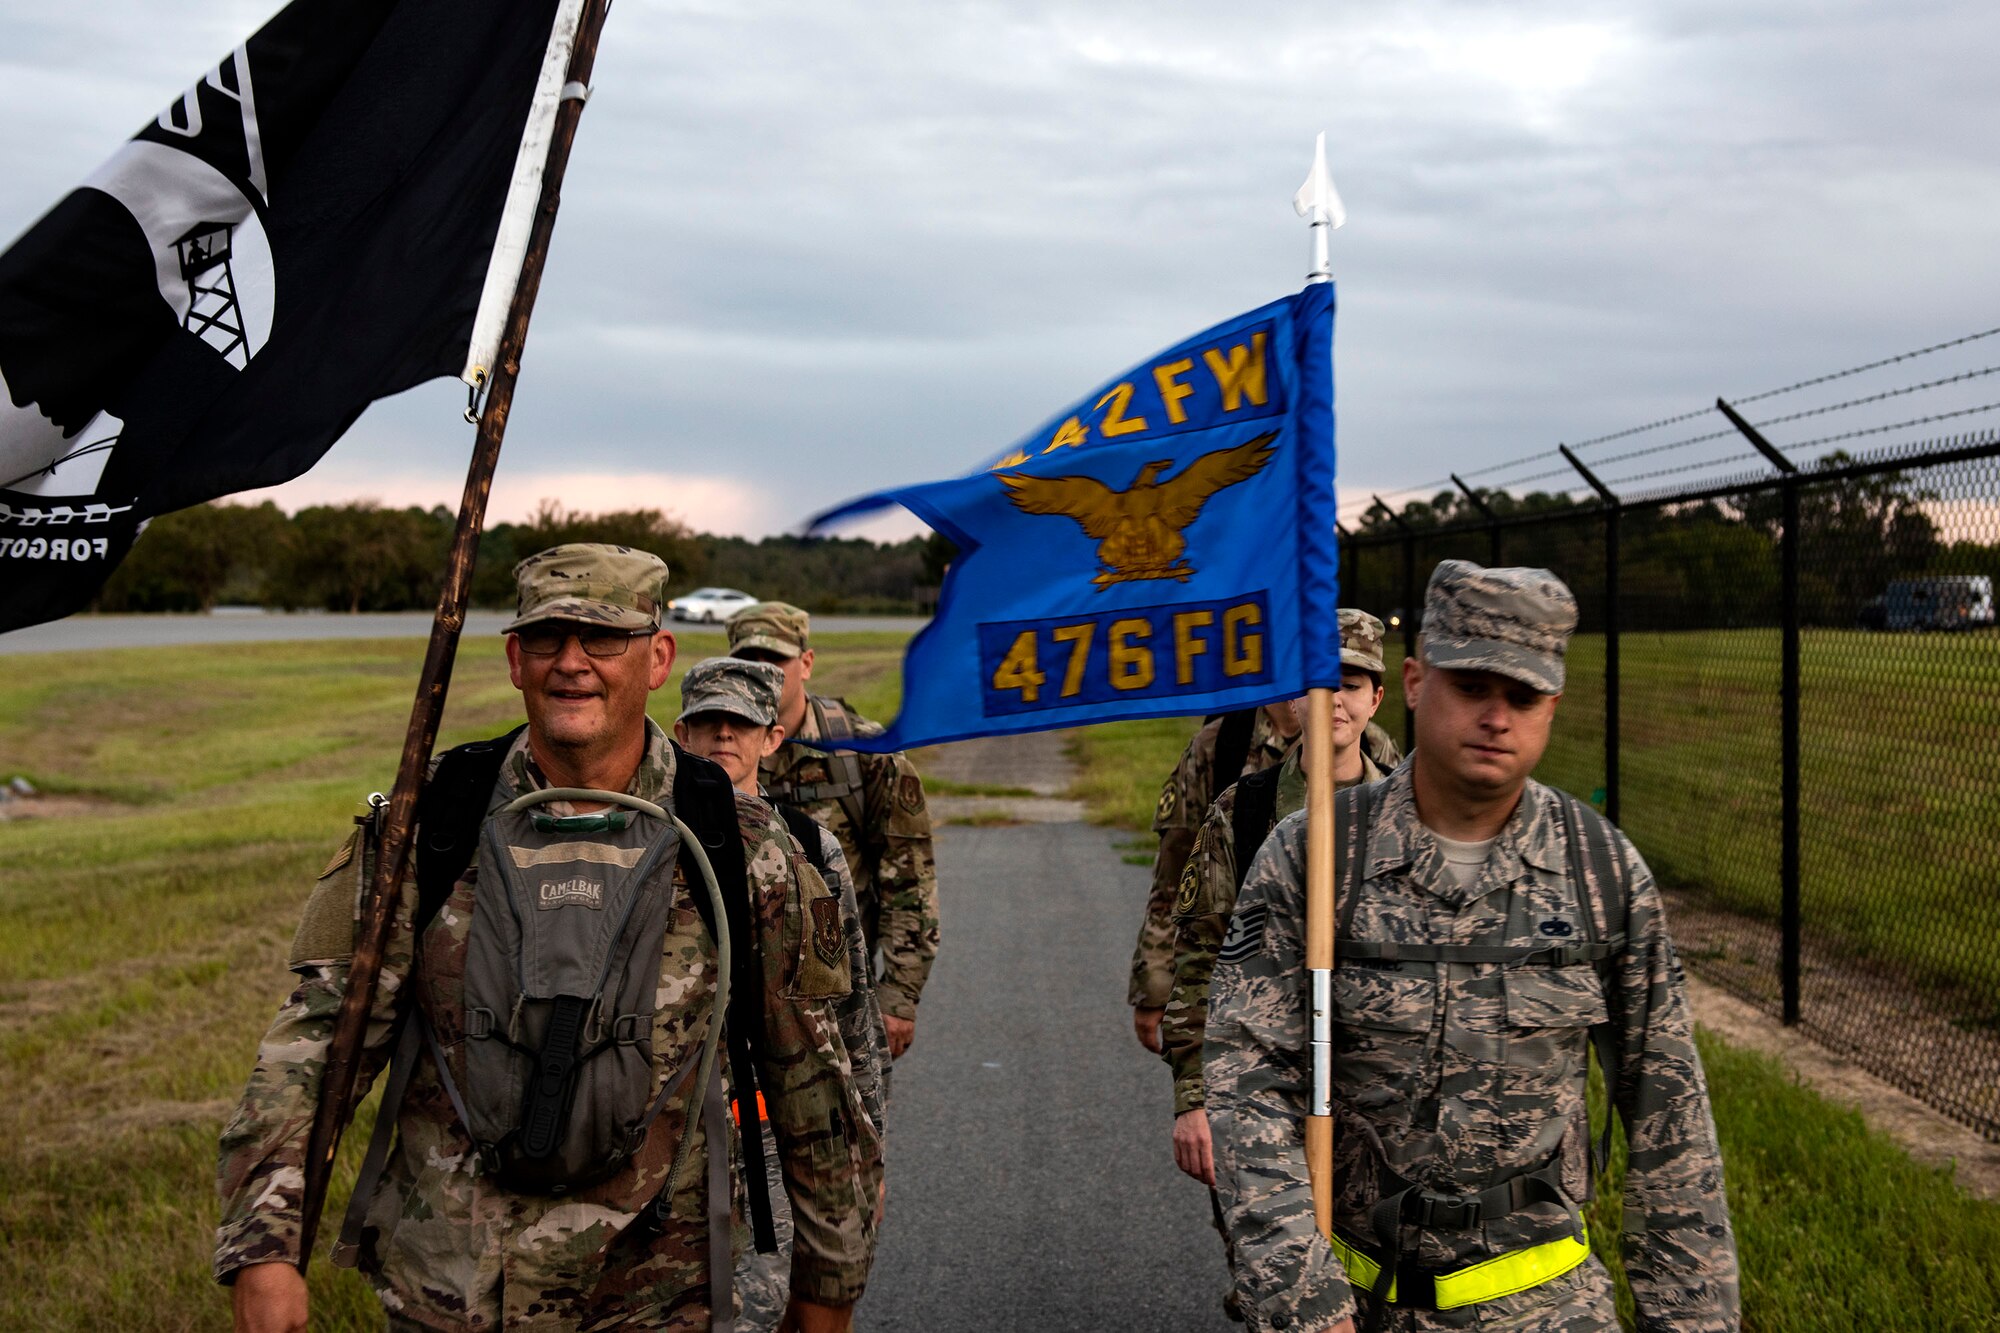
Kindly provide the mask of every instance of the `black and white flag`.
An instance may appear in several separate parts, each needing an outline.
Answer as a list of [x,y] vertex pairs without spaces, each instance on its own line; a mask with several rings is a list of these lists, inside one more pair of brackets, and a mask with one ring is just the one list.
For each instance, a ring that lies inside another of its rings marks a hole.
[[294,0],[170,105],[0,255],[0,631],[59,617],[88,604],[149,517],[239,491],[277,484],[306,472],[371,402],[435,377],[483,372],[514,286],[582,0]]

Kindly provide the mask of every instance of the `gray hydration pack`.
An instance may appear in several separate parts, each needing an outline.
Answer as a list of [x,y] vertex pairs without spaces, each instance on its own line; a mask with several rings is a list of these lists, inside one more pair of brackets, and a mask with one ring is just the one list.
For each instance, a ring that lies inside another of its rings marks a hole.
[[648,1128],[683,1080],[671,1077],[654,1096],[653,1024],[663,938],[674,906],[673,871],[681,840],[673,824],[656,809],[629,807],[563,819],[540,809],[555,793],[540,790],[506,806],[487,821],[482,837],[482,884],[494,884],[472,916],[464,973],[464,1088],[458,1087],[426,1023],[441,1081],[490,1170],[504,1188],[552,1195],[604,1180],[619,1171],[643,1142]]

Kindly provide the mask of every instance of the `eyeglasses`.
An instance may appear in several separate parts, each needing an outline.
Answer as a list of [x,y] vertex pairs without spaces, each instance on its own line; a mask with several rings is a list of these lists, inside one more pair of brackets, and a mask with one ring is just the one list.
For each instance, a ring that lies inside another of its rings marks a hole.
[[516,636],[521,652],[529,656],[548,657],[559,654],[569,639],[574,637],[588,657],[600,659],[617,657],[624,654],[635,638],[651,636],[655,631],[651,629],[637,630],[568,624],[530,626],[518,631]]

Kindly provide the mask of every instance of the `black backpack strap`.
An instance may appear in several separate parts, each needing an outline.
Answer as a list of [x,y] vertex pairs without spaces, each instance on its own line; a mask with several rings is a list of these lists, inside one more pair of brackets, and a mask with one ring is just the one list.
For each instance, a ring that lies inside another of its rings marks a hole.
[[441,756],[417,803],[416,816],[419,834],[415,854],[419,898],[414,931],[420,937],[472,860],[502,765],[525,723],[502,736],[453,748]]
[[[721,766],[674,745],[676,761],[672,798],[673,810],[701,842],[721,890],[732,947],[731,1001],[726,1019],[730,1064],[736,1099],[746,1106],[756,1104],[756,1054],[764,1048],[763,973],[733,784]],[[752,1116],[742,1127],[743,1163],[756,1249],[763,1254],[776,1251],[776,1241],[766,1183],[762,1127]],[[703,890],[689,893],[713,935],[716,931],[712,906]],[[700,881],[691,853],[683,848],[684,872],[690,885]],[[651,1211],[665,1210],[672,1202],[660,1197]]]
[[1251,862],[1275,823],[1280,767],[1272,767],[1244,777],[1235,783],[1232,813],[1232,836],[1235,861],[1235,886],[1240,893]]
[[[1595,809],[1565,792],[1555,792],[1568,850],[1569,876],[1587,944],[1597,949],[1596,965],[1607,1002],[1608,1022],[1592,1026],[1590,1035],[1606,1085],[1607,1105],[1603,1126],[1593,1145],[1592,1196],[1597,1178],[1607,1168],[1621,1076],[1617,1027],[1619,1006],[1614,961],[1625,952],[1628,940],[1629,894],[1628,867],[1617,847],[1613,827]],[[1601,930],[1586,888],[1593,881],[1603,889],[1604,923]]]
[[1219,791],[1237,780],[1248,758],[1258,709],[1248,708],[1224,714],[1218,736],[1214,759],[1214,791]]
[[824,829],[804,811],[790,804],[778,803],[774,806],[794,838],[798,841],[808,861],[824,880],[829,870],[820,836]]

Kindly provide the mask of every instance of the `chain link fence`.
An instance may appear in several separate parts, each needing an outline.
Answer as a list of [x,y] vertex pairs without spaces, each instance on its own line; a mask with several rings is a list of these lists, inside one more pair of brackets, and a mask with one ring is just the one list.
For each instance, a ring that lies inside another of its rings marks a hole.
[[[1804,472],[1762,473],[1690,489],[1575,503],[1551,496],[1542,512],[1495,513],[1466,491],[1482,521],[1423,526],[1380,505],[1343,541],[1343,601],[1382,615],[1395,659],[1413,643],[1428,573],[1441,558],[1551,568],[1575,590],[1582,611],[1554,736],[1537,777],[1594,802],[1628,831],[1666,890],[1676,941],[1688,967],[2000,1142],[2000,629],[1995,626],[1995,584],[2000,582],[2000,435],[1988,433],[1854,457],[1837,453]],[[1378,721],[1407,739],[1410,725],[1393,685]]]

